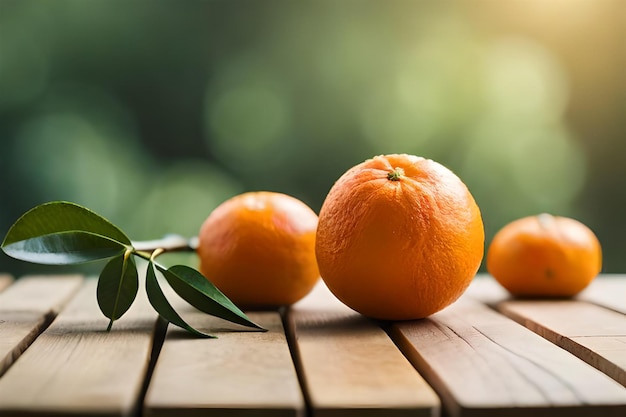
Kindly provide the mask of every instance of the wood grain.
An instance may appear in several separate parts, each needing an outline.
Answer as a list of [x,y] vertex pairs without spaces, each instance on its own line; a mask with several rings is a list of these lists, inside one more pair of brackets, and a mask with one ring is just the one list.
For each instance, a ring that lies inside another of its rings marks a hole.
[[589,286],[578,295],[579,300],[590,302],[612,309],[626,315],[626,275],[609,274],[597,277]]
[[565,300],[541,300],[515,299],[489,275],[483,275],[474,280],[464,296],[473,298],[489,305],[561,347],[610,376],[626,387],[626,275],[602,275],[597,278],[580,294],[575,299]]
[[82,280],[80,276],[33,276],[22,278],[0,293],[0,377],[54,318],[60,310],[81,285]]
[[626,387],[626,315],[592,304],[580,301],[568,300],[517,300],[502,302],[497,306],[500,311],[545,338],[570,352],[611,377]]
[[32,344],[0,380],[0,416],[28,416],[51,415],[78,416],[94,415],[103,416],[128,416],[136,409],[150,357],[152,345],[152,332],[156,317],[142,291],[127,314],[116,322],[111,332],[105,332],[108,321],[100,312],[96,300],[96,280],[86,280],[77,294],[51,325]]
[[399,351],[387,335],[376,323],[354,312],[339,302],[321,282],[307,297],[293,306],[287,313],[290,337],[298,360],[299,371],[313,415],[317,417],[346,416],[429,416],[437,414],[440,406],[438,398],[434,392]]
[[218,337],[218,339],[199,339],[188,336],[183,330],[170,325],[154,371],[144,404],[144,415],[153,417],[224,416],[298,416],[304,413],[305,405],[278,312],[248,312],[249,317],[269,331],[265,332],[251,331],[196,311],[179,302],[172,301],[173,305],[189,323]]
[[430,318],[412,322],[395,323],[389,332],[402,350],[440,395],[445,408],[450,416],[587,416],[591,415],[623,416],[626,411],[626,389],[599,371],[534,333],[468,296]]
[[509,292],[496,281],[492,276],[485,274],[479,274],[474,279],[469,287],[463,295],[464,298],[471,298],[488,305],[494,306],[498,303],[512,298]]
[[11,275],[5,274],[0,274],[0,292],[4,290],[6,288],[13,283],[13,278]]
[[[599,276],[591,282],[589,286],[576,296],[575,299],[595,304],[626,314],[626,275],[612,274],[604,274]],[[495,306],[500,302],[514,298],[491,276],[487,274],[478,274],[464,295],[468,296],[490,305]]]

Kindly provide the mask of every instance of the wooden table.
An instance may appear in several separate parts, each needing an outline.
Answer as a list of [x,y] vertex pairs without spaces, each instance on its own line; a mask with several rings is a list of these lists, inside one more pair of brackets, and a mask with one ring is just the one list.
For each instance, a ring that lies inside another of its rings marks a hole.
[[173,301],[192,324],[214,333],[219,339],[195,339],[176,327],[162,325],[141,292],[131,310],[106,333],[108,320],[98,311],[94,280],[75,276],[33,276],[15,280],[0,274],[0,416],[359,416],[626,416],[626,276],[601,276],[575,300],[513,300],[488,276],[478,276],[460,301],[427,319],[412,322],[380,323],[363,317],[339,303],[321,283],[310,295],[286,311],[249,312],[251,317],[270,331],[252,332],[193,310],[174,297]]

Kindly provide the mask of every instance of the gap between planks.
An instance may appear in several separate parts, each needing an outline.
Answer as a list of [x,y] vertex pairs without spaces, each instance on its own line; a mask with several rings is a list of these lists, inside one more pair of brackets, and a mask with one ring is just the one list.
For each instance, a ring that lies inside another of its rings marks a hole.
[[512,299],[493,279],[483,278],[474,283],[468,292],[470,296],[487,303],[493,308],[521,324],[555,344],[568,351],[609,376],[626,387],[626,315],[620,311],[625,310],[626,298],[626,275],[611,275],[597,277],[578,297],[571,299]]
[[449,416],[566,416],[609,415],[622,416],[626,411],[626,389],[602,373],[543,338],[474,299],[479,296],[491,301],[497,300],[501,289],[493,288],[486,290],[479,278],[459,301],[427,319],[392,324],[389,332],[401,349],[439,394]]
[[0,377],[52,321],[67,302],[76,293],[82,282],[82,277],[75,275],[67,276],[27,276],[19,280],[0,293]]
[[191,336],[178,327],[169,325],[144,401],[143,415],[147,417],[238,416],[304,416],[305,405],[287,343],[280,315],[277,311],[246,312],[251,319],[269,331],[261,332],[230,323],[197,311],[183,302],[170,291],[166,293],[173,305],[192,326],[215,335],[218,339],[203,339]]
[[133,305],[127,313],[115,323],[111,332],[106,332],[108,321],[98,309],[96,297],[96,279],[88,279],[56,319],[30,346],[0,380],[0,416],[49,415],[82,416],[90,415],[109,416],[125,416],[133,414],[137,409],[150,359],[156,315],[149,305],[144,293],[140,291]]
[[339,302],[321,281],[309,295],[286,311],[285,321],[295,361],[311,414],[317,417],[386,416],[433,416],[439,414],[440,404],[436,394],[401,353],[377,323],[362,316]]
[[546,301],[548,300],[534,301],[524,300],[522,301],[507,301],[499,303],[497,307],[499,311],[538,334],[595,367],[626,387],[626,316],[620,313],[580,301],[570,300]]

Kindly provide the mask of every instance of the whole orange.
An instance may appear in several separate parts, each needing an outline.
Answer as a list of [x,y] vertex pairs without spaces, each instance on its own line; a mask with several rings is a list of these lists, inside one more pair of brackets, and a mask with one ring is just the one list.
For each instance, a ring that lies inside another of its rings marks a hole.
[[249,192],[234,197],[224,202],[211,213],[202,225],[198,237],[197,253],[200,261],[199,270],[234,303],[243,308],[268,308],[292,304],[307,294],[320,278],[315,258],[315,236],[318,218],[315,212],[300,200],[284,194],[272,192]]
[[596,236],[586,225],[572,218],[541,214],[518,219],[506,225],[496,233],[489,247],[487,257],[487,269],[492,276],[513,295],[522,296],[550,296],[565,297],[575,295],[587,286],[600,272],[602,261],[601,246]]
[[322,279],[338,299],[353,309],[369,317],[388,320],[418,319],[432,314],[451,304],[465,291],[478,269],[484,253],[484,230],[480,211],[466,185],[449,169],[434,161],[411,155],[395,154],[374,157],[355,166],[342,175],[329,191],[320,212],[316,246],[316,253]]

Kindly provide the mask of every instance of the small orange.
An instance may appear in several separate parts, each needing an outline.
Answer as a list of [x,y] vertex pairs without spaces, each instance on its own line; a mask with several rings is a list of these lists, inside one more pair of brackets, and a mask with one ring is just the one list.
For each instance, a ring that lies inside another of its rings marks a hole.
[[307,294],[320,278],[315,258],[315,236],[318,218],[315,212],[300,200],[284,194],[272,192],[249,192],[234,197],[224,202],[211,213],[202,225],[199,233],[197,253],[200,261],[199,270],[204,275],[233,302],[243,308],[269,308],[292,304]]
[[375,157],[355,166],[342,175],[329,191],[320,212],[316,246],[317,259],[322,278],[338,299],[356,311],[376,319],[399,320],[423,318],[440,310],[452,303],[465,291],[478,269],[484,253],[484,227],[479,209],[465,184],[451,171],[437,162],[412,155],[395,154]]
[[564,297],[573,296],[585,288],[600,273],[602,262],[601,246],[596,236],[586,225],[572,218],[541,214],[518,219],[506,225],[496,233],[489,247],[487,257],[487,268],[489,273],[512,294],[518,296],[543,296]]

